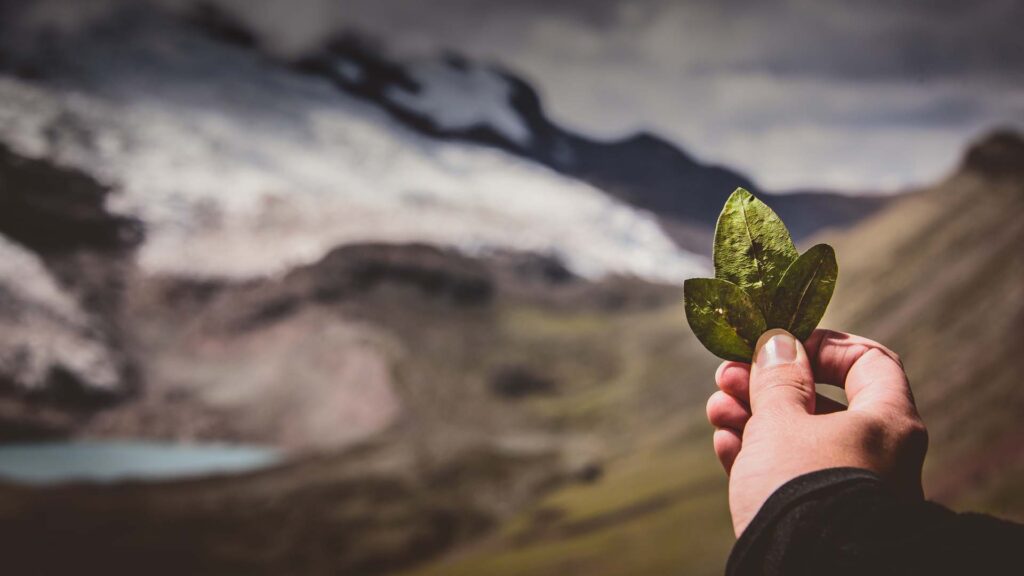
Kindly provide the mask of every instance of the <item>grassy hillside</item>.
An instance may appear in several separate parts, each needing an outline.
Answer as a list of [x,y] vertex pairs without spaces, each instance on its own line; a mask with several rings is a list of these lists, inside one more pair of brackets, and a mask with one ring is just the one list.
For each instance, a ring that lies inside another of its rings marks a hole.
[[[11,544],[5,560],[9,566],[62,569],[88,564],[113,573],[503,575],[611,575],[720,574],[733,541],[726,501],[726,481],[714,457],[703,409],[717,361],[694,340],[682,314],[679,289],[617,278],[596,283],[571,278],[551,263],[509,256],[484,262],[426,247],[369,246],[345,249],[277,280],[243,284],[209,284],[173,279],[146,279],[128,303],[147,385],[136,402],[113,409],[89,422],[86,431],[97,434],[139,430],[186,430],[197,437],[278,442],[306,454],[277,469],[239,477],[175,483],[28,489],[0,485],[0,541]],[[880,339],[903,355],[933,441],[925,478],[929,495],[951,505],[1024,518],[1024,420],[1020,334],[1024,318],[1021,209],[1024,205],[1024,144],[1014,135],[997,135],[975,146],[955,174],[937,186],[907,196],[850,232],[829,239],[836,247],[842,272],[826,325]],[[334,438],[323,446],[324,432],[354,425],[349,412],[331,412],[359,401],[360,383],[391,389],[397,409],[385,428],[354,447]],[[349,363],[385,369],[348,370]]]
[[[975,145],[955,174],[935,187],[912,194],[849,233],[830,238],[840,257],[841,274],[833,305],[823,325],[876,338],[897,350],[904,359],[932,439],[925,480],[928,496],[955,507],[985,511],[1024,520],[1024,392],[1020,380],[1024,365],[1019,333],[1024,329],[1024,178],[1024,144],[1017,136],[1002,134]],[[680,412],[676,427],[643,437],[628,454],[609,463],[606,476],[591,486],[567,486],[508,523],[500,534],[480,546],[411,573],[416,575],[525,574],[538,575],[580,573],[597,575],[720,574],[733,539],[726,510],[725,481],[710,450],[710,432],[695,413]],[[678,386],[708,393],[711,370],[679,374]],[[678,308],[663,313],[681,323]]]
[[926,471],[926,491],[933,499],[1024,519],[1024,389],[1020,375],[1024,372],[1024,218],[1024,141],[1014,134],[995,134],[973,147],[957,171],[938,186],[905,199],[892,209],[835,241],[842,268],[833,307],[824,323],[881,340],[899,352],[907,368],[922,415],[931,430],[931,448]]
[[[488,264],[427,246],[366,246],[341,249],[320,263],[267,282],[223,284],[167,278],[141,279],[128,303],[145,386],[133,400],[95,415],[82,430],[89,435],[145,434],[266,442],[294,450],[294,460],[271,471],[199,481],[32,489],[0,485],[0,540],[10,544],[6,565],[60,573],[85,564],[112,573],[376,574],[402,568],[505,530],[505,521],[521,522],[516,513],[557,486],[580,486],[579,515],[566,519],[577,536],[616,523],[637,496],[646,502],[628,515],[642,516],[661,509],[666,497],[686,507],[695,496],[714,518],[722,518],[722,501],[704,497],[723,488],[706,451],[691,451],[690,437],[708,438],[699,416],[715,361],[699,349],[677,312],[677,289],[618,278],[596,283],[571,278],[555,267],[530,260]],[[365,393],[380,386],[392,390],[397,408],[387,426],[353,446],[343,433],[363,427],[360,418],[383,396]],[[561,528],[531,522],[520,531],[539,544]],[[685,453],[688,459],[662,458],[661,453]],[[351,366],[379,366],[384,370],[351,370]]]

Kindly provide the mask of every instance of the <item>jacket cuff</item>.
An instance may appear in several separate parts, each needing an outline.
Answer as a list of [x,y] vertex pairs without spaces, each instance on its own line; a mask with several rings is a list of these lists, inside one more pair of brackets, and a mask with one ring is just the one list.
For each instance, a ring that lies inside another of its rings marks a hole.
[[753,573],[762,574],[771,572],[769,565],[779,562],[781,558],[772,558],[778,552],[773,544],[781,527],[793,511],[814,500],[827,497],[838,492],[844,492],[854,486],[866,484],[881,484],[881,478],[869,470],[850,467],[840,467],[821,470],[805,474],[789,481],[780,487],[767,499],[751,522],[740,536],[731,553],[727,563],[726,574],[732,576]]

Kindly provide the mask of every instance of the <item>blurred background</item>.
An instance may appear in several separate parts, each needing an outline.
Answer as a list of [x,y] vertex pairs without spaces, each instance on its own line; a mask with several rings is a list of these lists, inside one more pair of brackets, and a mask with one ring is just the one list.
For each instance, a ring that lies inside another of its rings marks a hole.
[[1024,520],[1024,60],[1024,5],[1016,1],[920,2],[530,0],[72,1],[0,2],[0,538],[4,573],[173,574],[644,575],[721,573],[732,542],[724,475],[715,459],[704,411],[717,361],[696,342],[681,311],[681,280],[710,274],[711,233],[725,197],[741,185],[779,212],[802,248],[823,240],[837,247],[839,284],[823,326],[879,339],[902,355],[932,439],[925,477],[927,496],[949,506]]

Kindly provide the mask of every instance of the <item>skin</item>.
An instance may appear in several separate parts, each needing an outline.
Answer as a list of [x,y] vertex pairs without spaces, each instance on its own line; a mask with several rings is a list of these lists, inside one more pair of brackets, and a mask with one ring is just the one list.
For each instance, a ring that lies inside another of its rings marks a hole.
[[[729,500],[735,534],[738,538],[770,495],[783,484],[806,473],[834,467],[856,467],[871,470],[909,498],[922,499],[921,473],[927,446],[927,431],[915,407],[908,380],[897,355],[882,345],[862,337],[826,330],[815,330],[803,346],[786,331],[775,329],[763,334],[756,345],[754,365],[728,361],[719,366],[715,378],[719,390],[710,397],[707,406],[708,419],[716,429],[713,439],[715,452],[729,477]],[[849,403],[848,407],[815,393],[815,382],[844,386]]]

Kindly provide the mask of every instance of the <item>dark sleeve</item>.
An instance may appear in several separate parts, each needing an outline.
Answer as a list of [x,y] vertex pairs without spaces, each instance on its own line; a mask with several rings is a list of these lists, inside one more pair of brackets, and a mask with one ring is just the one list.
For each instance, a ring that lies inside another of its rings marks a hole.
[[978,514],[958,514],[931,502],[903,497],[890,492],[874,473],[857,468],[836,468],[811,473],[792,480],[773,493],[738,540],[729,558],[726,572],[728,576],[883,575],[1024,574],[1024,526]]

